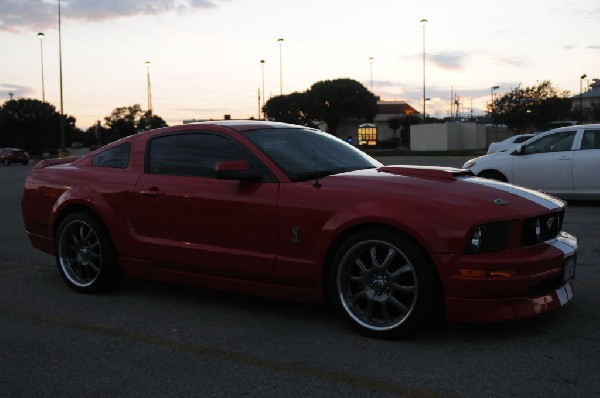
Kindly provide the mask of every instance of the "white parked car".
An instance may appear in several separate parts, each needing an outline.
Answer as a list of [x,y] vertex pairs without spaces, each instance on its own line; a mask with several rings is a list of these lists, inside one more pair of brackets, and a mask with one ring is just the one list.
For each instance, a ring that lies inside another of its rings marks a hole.
[[517,135],[509,137],[502,141],[496,142],[491,143],[488,149],[487,154],[489,154],[497,152],[506,151],[515,147],[529,139],[535,135],[531,134],[520,134],[522,135]]
[[513,149],[503,152],[497,152],[467,161],[462,167],[481,177],[494,179],[543,191],[567,199],[600,199],[600,124],[592,125],[578,125],[554,129],[538,135]]

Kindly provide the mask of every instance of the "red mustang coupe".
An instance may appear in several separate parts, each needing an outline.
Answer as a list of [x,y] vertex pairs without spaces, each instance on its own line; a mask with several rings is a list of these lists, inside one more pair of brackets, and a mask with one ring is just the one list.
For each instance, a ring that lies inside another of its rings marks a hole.
[[565,204],[558,199],[517,186],[478,178],[465,170],[449,168],[385,166],[331,135],[299,126],[267,122],[231,121],[190,124],[145,132],[114,142],[82,157],[44,160],[35,165],[25,184],[22,209],[28,235],[34,247],[56,256],[59,271],[68,285],[79,292],[95,292],[115,287],[123,276],[158,280],[290,300],[317,303],[333,302],[358,331],[377,337],[395,337],[416,330],[442,310],[449,321],[495,321],[525,318],[559,308],[573,297],[571,282],[575,273],[577,239],[562,231]]

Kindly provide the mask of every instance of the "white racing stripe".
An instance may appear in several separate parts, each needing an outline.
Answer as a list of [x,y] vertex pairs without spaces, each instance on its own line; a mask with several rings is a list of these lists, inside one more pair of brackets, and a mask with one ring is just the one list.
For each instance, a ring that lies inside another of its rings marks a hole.
[[576,254],[578,246],[577,238],[563,231],[556,238],[546,242],[548,244],[560,250],[564,253],[564,258],[572,256]]
[[556,291],[557,296],[561,305],[562,306],[563,306],[567,303],[573,298],[573,294],[570,282],[569,282],[565,284],[565,285],[558,289]]
[[494,180],[492,180],[476,177],[456,177],[464,182],[473,183],[497,189],[529,200],[551,210],[558,209],[564,206],[564,202],[558,199],[545,194],[541,192],[510,184]]

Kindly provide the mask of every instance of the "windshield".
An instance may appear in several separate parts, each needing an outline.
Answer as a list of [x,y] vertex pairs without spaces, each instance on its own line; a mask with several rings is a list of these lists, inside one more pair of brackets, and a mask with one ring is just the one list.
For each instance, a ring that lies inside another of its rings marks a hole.
[[277,164],[292,181],[304,181],[333,174],[357,170],[381,167],[381,163],[332,135],[315,130],[299,128],[270,128],[245,132],[244,135],[250,140],[273,161]]

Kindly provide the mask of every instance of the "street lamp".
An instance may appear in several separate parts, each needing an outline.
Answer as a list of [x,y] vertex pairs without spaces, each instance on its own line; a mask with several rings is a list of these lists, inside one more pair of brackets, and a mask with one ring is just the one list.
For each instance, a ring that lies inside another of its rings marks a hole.
[[370,88],[372,94],[373,92],[373,64],[374,58],[372,57],[369,58],[370,64]]
[[64,120],[63,95],[63,84],[62,61],[62,46],[61,23],[61,7],[60,0],[58,0],[58,22],[59,44],[59,65],[60,103],[60,115],[61,113],[60,122],[60,139],[61,149],[65,149],[65,129]]
[[584,79],[588,77],[586,76],[588,75],[584,74],[580,77],[580,95],[579,99],[580,105],[580,123],[584,122],[583,121],[583,115],[582,96],[582,84]]
[[[263,59],[264,60],[260,60],[262,76],[262,108],[263,120],[265,117],[264,113],[265,99],[265,60]],[[260,112],[259,115],[260,117]]]
[[147,61],[145,63],[147,71],[147,98],[148,110],[150,113],[150,117],[152,117],[152,105],[151,86],[150,75],[149,71],[150,63],[151,62]]
[[425,28],[428,21],[427,19],[421,19],[422,26],[423,30],[423,45],[422,60],[423,66],[422,64],[423,72],[423,121],[425,121],[426,113],[426,94],[425,87],[426,83],[425,70],[425,62],[426,58],[425,47]]
[[42,93],[42,102],[45,102],[45,91],[44,76],[44,72],[43,51],[43,45],[42,43],[45,36],[44,33],[41,32],[37,34],[37,35],[40,41],[40,45],[41,63]]
[[491,87],[491,98],[490,113],[490,117],[493,113],[493,109],[494,91],[500,88],[496,85]]
[[280,71],[280,95],[283,95],[282,75],[282,47],[284,40],[283,38],[280,38],[277,40],[279,44],[279,51]]

